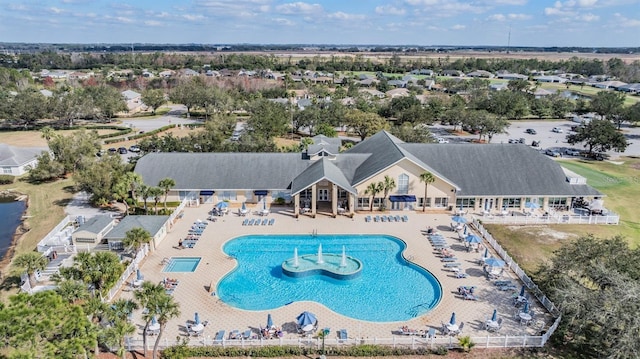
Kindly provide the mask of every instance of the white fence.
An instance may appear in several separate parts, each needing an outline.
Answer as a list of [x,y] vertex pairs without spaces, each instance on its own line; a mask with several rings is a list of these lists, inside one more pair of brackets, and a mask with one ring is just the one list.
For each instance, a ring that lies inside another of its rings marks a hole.
[[105,302],[110,302],[115,296],[121,288],[121,286],[125,283],[127,278],[136,271],[139,267],[140,262],[144,259],[149,252],[149,244],[144,244],[137,253],[134,259],[127,267],[119,279],[109,292],[108,292],[106,297],[101,299]]
[[[325,338],[325,347],[339,347],[357,345],[380,345],[411,349],[444,347],[449,348],[460,348],[457,336],[438,336],[434,338],[428,338],[417,336],[399,336],[388,338],[351,338],[344,340],[333,338]],[[250,339],[231,340],[229,339],[217,340],[208,335],[201,337],[189,337],[188,346],[206,346],[239,347],[245,348],[271,346],[291,346],[321,349],[323,340],[319,338],[281,338],[276,340]],[[524,347],[542,347],[546,342],[550,334],[546,333],[541,336],[470,336],[476,348],[501,348]],[[126,337],[126,350],[143,350],[143,340]],[[161,339],[158,349],[163,349],[183,343],[180,339],[167,339]],[[157,337],[149,336],[147,346],[152,349]]]
[[536,216],[510,215],[500,216],[496,215],[477,217],[473,215],[474,221],[480,220],[487,223],[523,225],[534,224],[607,224],[618,225],[620,218],[618,214],[610,213],[607,215],[599,215],[559,214],[544,216]]
[[38,243],[37,247],[37,251],[42,253],[47,251],[50,247],[62,245],[67,244],[71,244],[71,234],[74,229],[72,225],[75,221],[75,217],[67,215],[64,219],[60,221],[58,225],[53,229]]

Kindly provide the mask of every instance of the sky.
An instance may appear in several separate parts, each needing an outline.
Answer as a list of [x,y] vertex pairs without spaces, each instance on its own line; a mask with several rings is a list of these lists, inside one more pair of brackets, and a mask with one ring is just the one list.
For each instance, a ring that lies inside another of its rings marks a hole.
[[397,45],[508,46],[640,47],[640,0],[574,0],[558,1],[536,0],[322,0],[300,1],[267,0],[131,0],[126,2],[103,0],[0,0],[0,42],[82,43],[129,43],[278,44]]

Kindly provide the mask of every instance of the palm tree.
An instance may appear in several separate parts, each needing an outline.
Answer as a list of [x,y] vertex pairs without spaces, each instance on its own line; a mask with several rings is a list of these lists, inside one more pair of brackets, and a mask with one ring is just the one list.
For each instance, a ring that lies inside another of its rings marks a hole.
[[126,359],[125,340],[126,336],[130,335],[135,333],[136,327],[127,321],[120,319],[116,319],[111,326],[100,332],[100,337],[104,343],[110,346],[117,345],[117,355],[121,356],[122,359]]
[[147,203],[148,198],[151,197],[150,191],[151,187],[148,186],[142,183],[143,184],[139,184],[138,189],[140,195],[143,199],[144,204],[145,214],[148,214]]
[[427,196],[428,185],[432,183],[436,180],[435,176],[431,173],[427,171],[424,172],[419,175],[420,181],[425,183],[425,194],[423,202],[423,213],[426,210]]
[[90,295],[86,284],[80,281],[76,280],[65,280],[59,283],[56,290],[61,297],[69,302],[69,303],[74,304],[88,299]]
[[382,186],[384,192],[383,205],[386,205],[386,199],[389,193],[389,192],[393,191],[396,187],[396,184],[394,179],[387,175],[385,175],[384,180],[385,181],[381,182]]
[[124,182],[127,183],[131,192],[131,198],[133,199],[134,207],[136,207],[138,202],[137,200],[136,191],[139,187],[139,186],[143,184],[142,178],[139,174],[132,172],[127,172],[124,176]]
[[45,126],[40,130],[42,138],[43,138],[48,142],[55,136],[55,132],[52,127],[48,126]]
[[163,189],[159,187],[153,187],[149,188],[149,193],[150,197],[152,197],[154,201],[154,209],[156,216],[158,213],[157,207],[159,200],[160,202],[161,197],[164,193]]
[[123,240],[123,245],[129,249],[132,253],[136,253],[140,248],[143,244],[148,243],[152,240],[150,233],[144,229],[140,227],[135,227],[125,233],[125,237]]
[[26,271],[28,275],[30,287],[33,288],[34,286],[34,280],[33,276],[36,271],[43,270],[47,265],[47,259],[39,253],[33,252],[28,252],[20,255],[16,257],[14,261],[14,265]]
[[163,178],[165,179],[160,180],[158,186],[159,187],[163,190],[164,194],[164,208],[166,211],[167,207],[166,205],[168,194],[171,188],[173,188],[176,184],[175,180],[171,178]]
[[169,320],[180,315],[179,304],[175,302],[173,297],[165,293],[157,297],[149,307],[149,312],[155,314],[157,320],[160,326],[160,329],[153,348],[153,359],[156,359],[157,350],[164,330]]
[[370,206],[370,210],[372,213],[373,207],[373,202],[376,195],[381,192],[381,188],[380,183],[375,183],[373,182],[369,184],[365,190],[365,194],[371,195]]
[[[135,299],[137,300],[142,307],[147,308],[152,307],[150,306],[159,300],[157,298],[166,293],[162,284],[154,284],[151,282],[144,281],[139,291],[136,291],[134,294]],[[143,317],[145,324],[143,331],[143,344],[145,358],[147,353],[147,334],[148,328],[156,313],[149,310],[147,310],[143,313]]]

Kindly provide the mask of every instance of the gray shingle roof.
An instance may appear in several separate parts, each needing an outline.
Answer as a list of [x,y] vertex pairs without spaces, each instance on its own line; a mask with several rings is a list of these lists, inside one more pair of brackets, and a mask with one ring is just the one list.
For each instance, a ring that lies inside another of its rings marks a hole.
[[0,166],[19,166],[27,163],[31,161],[38,156],[44,151],[48,151],[48,148],[32,147],[16,147],[5,144],[0,144]]
[[559,164],[530,147],[517,144],[489,144],[485,145],[455,144],[440,145],[436,144],[413,144],[403,143],[402,147],[424,161],[428,161],[431,167],[457,183],[460,187],[459,196],[590,196],[601,196],[602,194],[588,185],[571,185],[566,179],[566,175]]
[[80,225],[76,231],[85,231],[96,234],[100,232],[104,229],[111,223],[115,220],[108,215],[97,215],[86,220],[84,224]]
[[130,215],[123,218],[104,238],[108,240],[120,240],[125,238],[126,232],[134,228],[142,228],[148,231],[152,237],[156,235],[160,229],[164,226],[170,216],[142,215]]
[[248,189],[276,189],[283,190],[288,188],[293,178],[299,175],[309,164],[299,153],[152,153],[144,156],[137,163],[134,171],[141,175],[145,184],[150,185],[157,185],[161,179],[168,177],[173,178],[176,182],[174,189],[182,190],[205,189],[215,190]]
[[338,167],[330,160],[326,158],[321,159],[316,161],[312,164],[298,176],[293,180],[291,188],[291,194],[294,195],[304,190],[314,184],[325,179],[354,194],[358,192],[350,185],[349,181]]

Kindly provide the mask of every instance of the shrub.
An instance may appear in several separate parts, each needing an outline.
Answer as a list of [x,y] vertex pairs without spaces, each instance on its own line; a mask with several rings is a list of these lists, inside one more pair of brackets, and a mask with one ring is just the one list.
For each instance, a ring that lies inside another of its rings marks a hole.
[[277,205],[284,205],[285,203],[285,199],[281,197],[279,197],[273,202]]
[[0,175],[0,184],[4,185],[5,184],[13,184],[15,181],[15,176],[9,175]]

